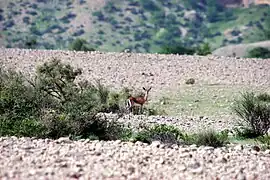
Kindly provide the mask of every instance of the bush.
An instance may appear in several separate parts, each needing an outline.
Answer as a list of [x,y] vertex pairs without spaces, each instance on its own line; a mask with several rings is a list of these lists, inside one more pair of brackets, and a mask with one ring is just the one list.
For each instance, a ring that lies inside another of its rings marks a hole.
[[175,45],[177,46],[164,46],[160,52],[158,53],[165,54],[177,54],[182,55],[184,54],[191,55],[195,53],[195,50],[194,49],[184,48],[186,47],[179,45]]
[[204,56],[210,54],[211,54],[211,49],[209,44],[207,43],[204,44],[197,49],[197,54],[200,55]]
[[95,49],[88,44],[86,40],[78,38],[79,39],[74,40],[71,44],[69,49],[71,50],[80,51],[95,51]]
[[96,136],[99,139],[108,140],[112,140],[120,138],[126,133],[122,125],[114,121],[109,121],[100,118],[97,114],[109,109],[114,110],[120,108],[115,106],[120,100],[110,100],[111,92],[100,83],[96,85],[85,82],[75,83],[76,77],[81,74],[81,69],[75,69],[69,65],[61,63],[58,59],[54,59],[37,68],[37,74],[33,80],[26,80],[22,75],[12,71],[5,71],[1,68],[0,75],[0,125],[0,135],[30,136],[56,138],[63,136],[80,137],[84,138]]
[[258,97],[256,97],[254,93],[251,93],[247,92],[242,94],[242,99],[236,101],[236,105],[233,107],[233,111],[243,120],[239,122],[241,126],[245,128],[250,130],[254,134],[258,136],[263,135],[267,133],[270,127],[270,104],[259,100]]
[[267,59],[265,58],[270,58],[270,50],[266,48],[262,47],[258,47],[254,48],[248,52],[248,57],[251,58],[263,58]]
[[196,135],[194,135],[194,139],[190,141],[197,145],[200,145],[216,147],[221,147],[226,143],[227,143],[228,138],[228,134],[226,133],[216,133],[215,131],[211,130],[207,130],[207,131],[199,133]]
[[1,68],[0,71],[0,119],[1,123],[0,130],[0,136],[8,135],[29,136],[39,136],[42,132],[43,128],[42,124],[36,121],[41,113],[41,108],[45,106],[49,102],[49,98],[45,97],[43,92],[39,91],[27,83],[21,74],[15,72],[10,70],[6,71]]
[[268,102],[270,102],[270,95],[266,93],[259,93],[261,94],[257,95],[257,99],[261,101]]
[[261,136],[256,139],[256,141],[261,144],[263,145],[261,145],[262,149],[267,150],[265,149],[270,149],[270,136],[268,135],[264,136]]
[[254,132],[251,128],[245,127],[242,127],[238,128],[234,128],[235,133],[235,137],[238,139],[245,139],[254,138],[258,137],[257,133]]
[[169,126],[164,124],[160,125],[156,125],[150,128],[145,128],[141,131],[140,131],[133,137],[135,141],[141,141],[145,143],[151,143],[154,141],[160,141],[161,143],[170,144],[183,144],[188,145],[195,144],[200,146],[203,145],[205,146],[220,147],[224,145],[227,143],[228,137],[228,133],[225,132],[221,133],[217,133],[212,130],[210,130],[196,134],[190,134],[190,135],[183,133],[177,128],[173,126]]
[[135,141],[141,141],[145,143],[151,143],[154,141],[159,141],[163,143],[172,144],[178,144],[181,142],[179,141],[183,136],[183,135],[178,129],[173,126],[169,126],[164,124],[160,125],[157,125],[150,128],[146,128],[143,130],[137,133],[134,138]]

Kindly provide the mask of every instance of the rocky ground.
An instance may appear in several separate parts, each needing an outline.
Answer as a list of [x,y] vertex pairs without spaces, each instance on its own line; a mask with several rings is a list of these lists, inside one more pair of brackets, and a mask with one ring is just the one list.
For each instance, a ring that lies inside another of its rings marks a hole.
[[13,68],[27,75],[33,75],[37,66],[53,58],[57,58],[66,63],[70,63],[74,67],[82,68],[83,74],[80,79],[85,79],[92,81],[95,79],[101,79],[101,82],[113,88],[119,88],[128,87],[135,90],[141,90],[143,86],[147,87],[152,86],[151,95],[152,99],[162,92],[173,91],[181,88],[185,83],[188,78],[194,78],[197,84],[201,85],[210,84],[236,85],[251,86],[270,86],[270,59],[248,59],[212,56],[198,56],[149,54],[117,53],[89,52],[59,51],[57,50],[45,50],[47,51],[35,50],[5,49],[0,49],[0,62],[3,62],[4,66],[8,68]]
[[0,142],[0,179],[64,179],[165,179],[234,179],[245,180],[264,179],[266,180],[270,178],[270,151],[258,152],[249,147],[245,147],[240,145],[220,148],[188,146],[179,146],[175,145],[170,148],[166,148],[161,144],[154,142],[150,145],[144,144],[139,142],[135,143],[128,142],[114,141],[105,142],[101,141],[91,141],[87,140],[71,141],[66,138],[61,138],[55,141],[47,139],[14,138],[14,137],[9,138],[1,137]]
[[226,129],[227,130],[233,131],[233,128],[238,126],[238,125],[234,118],[230,117],[229,117],[225,120],[218,120],[211,117],[194,117],[184,116],[177,118],[176,117],[160,116],[157,115],[153,116],[138,115],[124,114],[125,115],[119,117],[119,115],[115,114],[108,113],[106,114],[101,114],[100,116],[102,119],[105,115],[108,120],[116,120],[121,123],[122,123],[127,127],[131,127],[134,129],[140,129],[141,127],[150,126],[158,124],[161,124],[172,125],[184,132],[191,133],[202,131],[206,129],[212,129],[219,132]]
[[[210,147],[182,146],[164,147],[157,142],[150,145],[138,143],[115,141],[109,142],[84,140],[73,141],[63,138],[56,140],[6,137],[1,137],[0,142],[0,179],[84,179],[270,179],[270,150],[258,152],[247,146],[235,145],[214,149]],[[69,63],[73,66],[83,68],[82,78],[92,81],[96,78],[101,78],[103,83],[117,89],[118,88],[129,87],[135,89],[152,86],[151,98],[158,97],[161,92],[172,92],[182,87],[188,78],[195,78],[197,84],[202,85],[209,84],[240,85],[258,88],[262,87],[266,89],[270,87],[270,59],[261,60],[210,56],[203,57],[197,56],[188,56],[145,54],[113,53],[88,52],[25,50],[13,49],[0,49],[0,64],[5,68],[13,68],[27,75],[33,75],[37,66],[54,57]],[[196,131],[200,128],[212,128],[216,130],[231,129],[235,124],[234,119],[226,120],[221,119],[217,120],[206,117],[181,117],[173,118],[162,116],[156,116],[150,117],[125,115],[118,120],[134,127],[144,123],[164,123],[174,125],[186,131]]]

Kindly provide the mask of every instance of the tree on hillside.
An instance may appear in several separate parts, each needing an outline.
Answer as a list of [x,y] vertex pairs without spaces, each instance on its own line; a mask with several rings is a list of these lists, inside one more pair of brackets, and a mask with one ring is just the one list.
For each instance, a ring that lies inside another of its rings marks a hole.
[[77,38],[79,39],[74,40],[71,44],[69,49],[71,50],[80,51],[95,51],[95,49],[89,45],[87,41],[83,39]]
[[215,22],[219,20],[219,18],[218,13],[223,11],[224,9],[221,4],[220,4],[215,0],[206,0],[206,4],[207,8],[206,9],[206,13],[207,17],[210,22]]
[[270,40],[270,14],[265,20],[263,31],[264,35],[265,35],[265,39],[268,40]]
[[266,49],[268,48],[261,47],[258,47],[254,48],[248,52],[248,57],[251,58],[270,58],[270,50]]

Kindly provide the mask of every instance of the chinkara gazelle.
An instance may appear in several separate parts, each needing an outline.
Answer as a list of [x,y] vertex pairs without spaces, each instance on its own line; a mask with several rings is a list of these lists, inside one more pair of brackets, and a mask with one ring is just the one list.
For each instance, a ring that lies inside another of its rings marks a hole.
[[149,90],[150,91],[152,87],[151,87],[148,89],[147,89],[143,87],[143,89],[145,92],[145,94],[141,96],[131,96],[128,98],[127,105],[127,109],[131,112],[133,113],[134,112],[134,108],[136,107],[140,107],[140,111],[142,114],[143,106],[147,101],[148,99]]

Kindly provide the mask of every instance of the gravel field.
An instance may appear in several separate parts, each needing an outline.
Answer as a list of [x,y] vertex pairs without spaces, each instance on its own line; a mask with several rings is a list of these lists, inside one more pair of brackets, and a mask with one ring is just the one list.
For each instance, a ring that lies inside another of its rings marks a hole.
[[163,91],[173,91],[181,88],[187,78],[194,78],[197,84],[215,84],[253,86],[270,86],[270,59],[237,59],[228,57],[208,56],[204,57],[200,56],[173,55],[118,53],[88,52],[63,51],[57,50],[32,50],[10,49],[0,49],[0,59],[6,67],[15,69],[29,75],[33,74],[37,65],[41,65],[46,61],[56,58],[60,59],[64,62],[69,62],[72,66],[82,68],[83,72],[82,79],[86,79],[90,81],[94,79],[101,79],[103,83],[114,88],[119,88],[128,87],[141,90],[143,86],[147,87],[152,86],[151,94],[153,98]]
[[172,125],[178,128],[184,132],[191,133],[202,131],[206,129],[214,129],[215,131],[219,131],[219,132],[226,129],[229,130],[233,130],[233,128],[237,126],[237,124],[234,118],[229,116],[226,118],[218,120],[214,118],[210,117],[194,117],[184,116],[177,118],[176,117],[162,116],[154,115],[156,116],[134,115],[129,114],[119,117],[118,115],[109,113],[104,113],[100,115],[101,119],[105,115],[108,120],[116,120],[119,122],[123,123],[123,124],[128,127],[132,127],[134,130],[138,130],[142,127],[148,126],[146,127],[152,126],[157,124],[161,124]]
[[[138,143],[115,141],[108,142],[83,140],[77,141],[71,141],[66,138],[61,138],[57,140],[26,138],[0,137],[0,179],[134,179],[250,179],[270,179],[270,150],[256,152],[250,146],[231,145],[227,147],[214,149],[210,147],[182,146],[164,147],[157,142],[150,145]],[[125,87],[129,87],[140,90],[143,86],[147,87],[152,86],[150,98],[154,98],[165,92],[169,93],[177,91],[184,85],[187,78],[195,78],[196,84],[203,85],[216,84],[246,86],[253,88],[264,88],[269,90],[270,84],[270,59],[261,60],[210,56],[205,57],[149,54],[111,53],[93,52],[80,52],[49,50],[44,51],[40,50],[0,49],[0,63],[6,68],[13,68],[27,75],[33,75],[37,66],[54,57],[69,63],[73,66],[83,68],[82,78],[92,81],[96,78],[101,78],[103,83],[117,89]],[[161,123],[172,124],[186,131],[196,131],[200,127],[212,128],[219,130],[233,127],[235,122],[232,118],[217,121],[208,117],[181,117],[173,118],[161,116],[146,117],[142,116],[132,116],[126,115],[118,120],[132,126],[137,126],[141,123]]]
[[170,148],[167,148],[157,142],[153,142],[150,146],[139,142],[135,143],[128,142],[114,141],[105,142],[103,141],[91,141],[87,140],[71,141],[66,138],[61,138],[54,141],[47,139],[41,140],[26,138],[17,139],[13,137],[9,138],[1,137],[0,142],[0,179],[61,179],[162,179],[221,179],[225,180],[230,179],[248,180],[259,179],[270,180],[270,151],[258,152],[249,147],[239,146],[241,145],[220,148],[188,146],[188,147],[174,145]]

